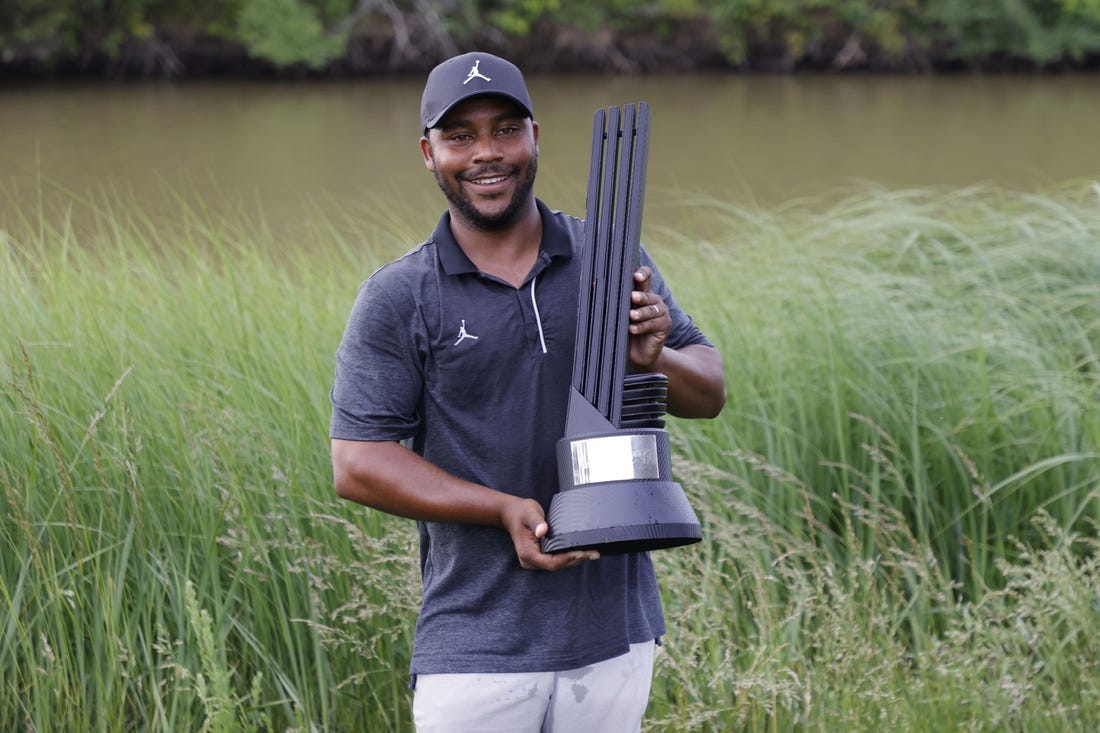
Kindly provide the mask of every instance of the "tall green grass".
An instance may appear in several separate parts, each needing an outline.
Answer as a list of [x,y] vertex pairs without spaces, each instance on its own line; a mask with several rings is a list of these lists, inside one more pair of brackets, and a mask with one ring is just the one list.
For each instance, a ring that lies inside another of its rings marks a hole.
[[[1097,225],[1100,189],[1085,188],[1044,197],[989,191],[957,191],[936,195],[907,192],[868,192],[833,205],[822,214],[804,202],[786,211],[750,212],[704,202],[703,206],[731,218],[730,241],[692,249],[695,254],[678,275],[690,292],[702,292],[700,320],[720,342],[729,362],[730,400],[724,420],[712,425],[684,424],[697,459],[723,466],[722,455],[783,466],[808,487],[810,514],[834,534],[843,525],[835,507],[865,497],[900,510],[912,532],[972,594],[999,578],[995,560],[1012,553],[1011,537],[1032,535],[1027,522],[1042,508],[1064,526],[1082,528],[1099,519],[1100,414],[1095,407],[1100,391],[1100,259]],[[789,528],[801,527],[805,498],[771,479],[760,484],[762,508]],[[875,551],[868,537],[857,548],[844,543],[834,549],[863,558]]]
[[[1100,515],[1100,198],[1086,185],[1037,197],[996,191],[892,192],[864,189],[825,208],[800,203],[766,212],[684,200],[688,217],[722,223],[729,235],[711,243],[659,231],[646,237],[681,299],[724,353],[730,397],[723,416],[711,422],[672,421],[677,470],[706,528],[702,544],[657,554],[670,622],[646,725],[655,730],[1093,730],[1100,724],[1100,604],[1096,522]],[[219,218],[181,197],[182,224],[168,229],[121,202],[92,206],[91,226],[38,212],[0,235],[0,711],[0,729],[46,731],[407,730],[407,669],[418,591],[413,525],[339,501],[332,492],[326,432],[333,352],[359,280],[421,235],[382,215],[320,224],[304,241],[284,242],[257,216]]]

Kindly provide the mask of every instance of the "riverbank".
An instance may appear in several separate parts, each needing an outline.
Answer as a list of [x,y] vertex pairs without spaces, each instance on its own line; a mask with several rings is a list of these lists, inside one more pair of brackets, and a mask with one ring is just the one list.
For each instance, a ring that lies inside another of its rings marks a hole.
[[796,2],[761,6],[731,1],[670,11],[636,0],[624,0],[614,6],[549,10],[540,3],[508,10],[475,0],[426,14],[420,4],[386,0],[324,11],[306,0],[241,0],[208,8],[204,17],[195,8],[204,4],[162,3],[151,9],[139,4],[126,16],[96,14],[78,5],[21,23],[19,12],[7,19],[15,30],[3,30],[5,17],[0,10],[0,79],[27,80],[70,78],[322,78],[422,74],[440,59],[471,47],[505,55],[530,72],[634,74],[705,71],[750,73],[861,72],[883,73],[1014,72],[1093,72],[1100,69],[1100,4],[1072,3],[1047,12],[1024,5],[1007,15],[994,0],[963,3],[902,4],[852,13],[843,2]]

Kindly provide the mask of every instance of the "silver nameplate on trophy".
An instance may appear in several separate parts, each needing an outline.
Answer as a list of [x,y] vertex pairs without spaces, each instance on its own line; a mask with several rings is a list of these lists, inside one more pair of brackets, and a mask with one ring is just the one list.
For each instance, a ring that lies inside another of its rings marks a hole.
[[656,436],[649,434],[605,436],[574,441],[571,445],[574,485],[643,479],[660,479]]

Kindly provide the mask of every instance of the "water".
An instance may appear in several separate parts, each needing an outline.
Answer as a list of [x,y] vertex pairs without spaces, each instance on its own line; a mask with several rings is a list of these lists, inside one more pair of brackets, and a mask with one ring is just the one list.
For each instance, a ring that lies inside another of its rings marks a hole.
[[[536,76],[528,80],[541,126],[539,195],[553,206],[582,214],[593,110],[603,106],[646,100],[654,111],[645,214],[645,225],[683,226],[682,198],[696,194],[741,204],[773,206],[795,198],[831,192],[854,181],[872,182],[888,188],[993,185],[1033,192],[1071,179],[1100,179],[1100,148],[1093,130],[1100,115],[1100,79],[1094,76],[950,76],[946,77],[693,75],[645,77]],[[0,86],[0,226],[22,216],[37,219],[39,200],[46,200],[48,216],[58,215],[51,203],[71,197],[113,197],[135,202],[153,219],[178,217],[180,197],[219,211],[240,207],[261,212],[275,230],[291,237],[304,223],[353,210],[368,210],[408,224],[409,230],[424,234],[441,212],[442,199],[418,152],[419,78],[307,83],[217,82]]]

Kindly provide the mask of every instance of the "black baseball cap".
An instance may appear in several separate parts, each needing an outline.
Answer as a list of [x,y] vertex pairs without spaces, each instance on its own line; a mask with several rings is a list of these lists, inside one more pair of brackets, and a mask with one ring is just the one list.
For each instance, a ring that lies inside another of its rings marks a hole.
[[450,58],[436,66],[429,74],[423,93],[421,105],[421,119],[425,130],[434,127],[445,114],[458,103],[475,96],[488,95],[497,95],[505,97],[517,103],[529,117],[533,117],[531,102],[522,73],[514,64],[502,58],[484,52],[471,52]]

